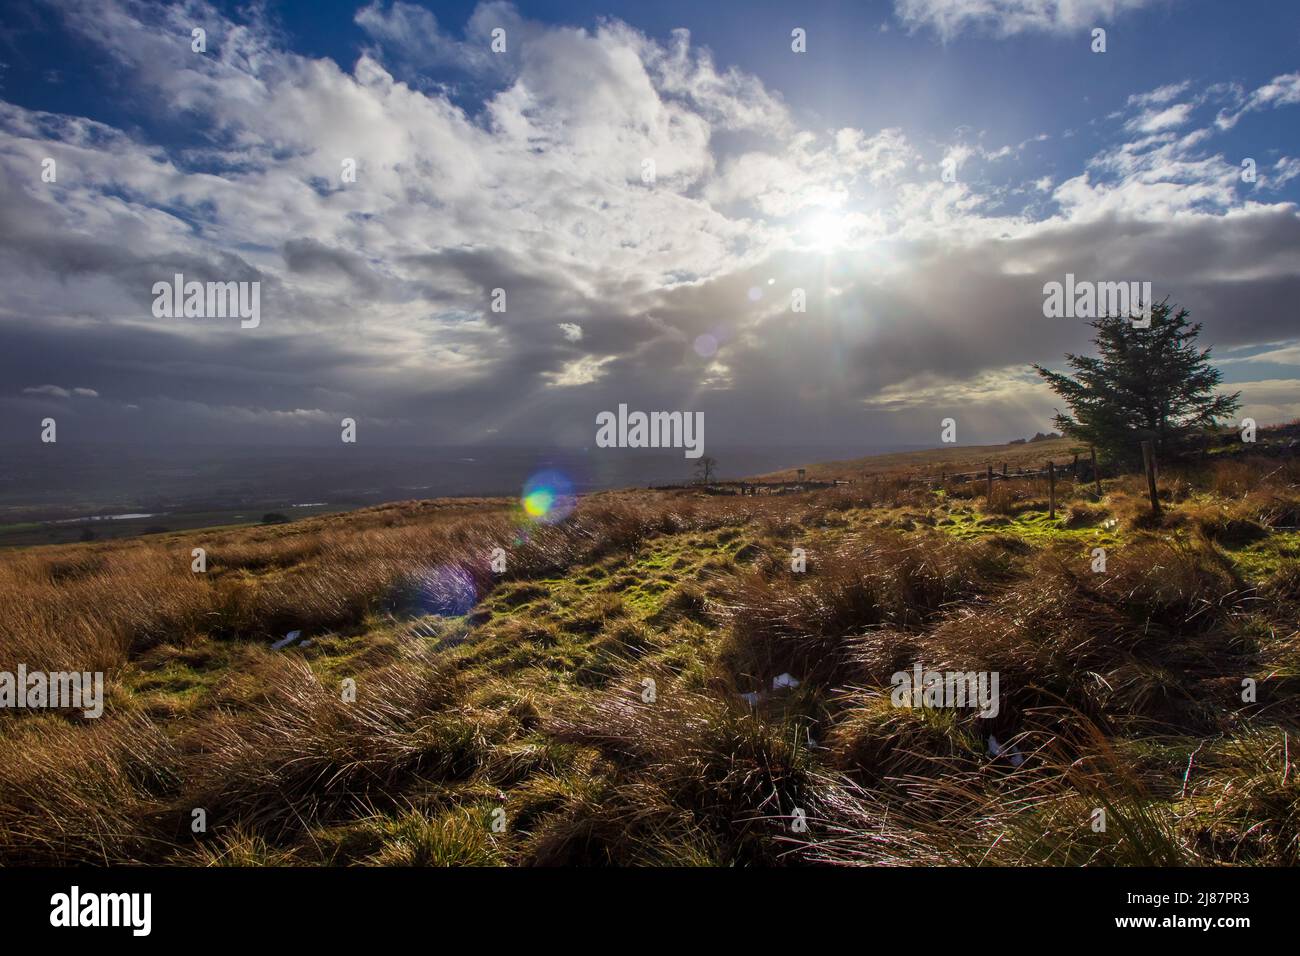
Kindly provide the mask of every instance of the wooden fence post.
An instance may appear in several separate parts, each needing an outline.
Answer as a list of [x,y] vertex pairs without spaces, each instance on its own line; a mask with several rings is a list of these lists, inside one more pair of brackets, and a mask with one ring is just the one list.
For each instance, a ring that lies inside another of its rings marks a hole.
[[1073,459],[1071,476],[1073,481],[1078,481],[1078,471],[1079,457],[1076,452]]
[[1096,495],[1099,501],[1102,493],[1099,471],[1098,470],[1095,446],[1090,446],[1091,463]]
[[1002,476],[1005,480],[1007,477],[1007,463],[1004,461],[1002,464]]
[[1161,513],[1157,490],[1155,468],[1155,459],[1152,441],[1142,441],[1141,445],[1142,449],[1144,465],[1153,514],[1158,518]]
[[1056,494],[1055,489],[1055,472],[1054,463],[1049,460],[1048,467],[1049,489],[1049,519],[1055,519]]
[[990,463],[987,467],[986,479],[987,477],[987,499],[991,500],[993,492],[993,470]]

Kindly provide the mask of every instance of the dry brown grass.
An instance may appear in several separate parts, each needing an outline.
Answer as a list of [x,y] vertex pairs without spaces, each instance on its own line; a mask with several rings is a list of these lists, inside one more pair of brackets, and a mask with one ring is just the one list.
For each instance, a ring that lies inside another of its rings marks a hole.
[[291,657],[271,657],[244,679],[257,688],[257,702],[237,712],[222,710],[194,730],[182,743],[193,758],[187,762],[184,805],[206,808],[215,819],[240,825],[267,836],[335,819],[342,813],[356,814],[390,799],[404,779],[435,777],[445,779],[468,776],[486,754],[488,730],[478,722],[447,711],[458,699],[454,674],[436,661],[408,661],[372,672],[357,683],[355,702],[345,702],[339,686],[325,686],[306,664]]
[[74,724],[57,717],[41,715],[18,721],[8,720],[0,739],[0,857],[7,864],[39,865],[132,863],[159,859],[171,846],[164,827],[157,825],[157,810],[179,787],[181,756],[169,735],[147,718],[137,715]]
[[731,627],[729,639],[720,652],[721,659],[740,685],[755,683],[760,687],[784,671],[803,674],[818,682],[833,683],[844,677],[853,637],[876,627],[917,628],[934,619],[945,607],[987,589],[1009,566],[1005,553],[986,543],[965,543],[937,533],[911,536],[887,531],[845,538],[834,551],[814,555],[806,574],[752,572],[737,579],[714,605],[714,612]]
[[[111,697],[102,721],[33,712],[0,714],[0,862],[9,863],[769,864],[790,862],[1062,864],[1297,863],[1297,779],[1288,757],[1297,722],[1300,579],[1294,567],[1248,581],[1224,552],[1294,520],[1295,466],[1273,460],[1199,464],[1163,476],[1168,512],[1159,526],[1143,519],[1145,487],[1137,478],[1108,479],[1102,503],[1058,483],[1065,529],[1091,528],[1104,515],[1118,515],[1125,538],[1098,575],[1070,542],[955,538],[935,525],[949,504],[930,489],[888,474],[822,493],[766,498],[636,493],[591,496],[560,526],[527,525],[495,501],[470,508],[411,502],[281,526],[7,552],[0,556],[0,668],[107,670]],[[997,670],[1003,697],[999,715],[893,708],[889,680],[916,662],[937,670]],[[1045,482],[1008,482],[984,508],[1011,514],[1044,507]],[[270,652],[268,642],[298,628],[327,650]],[[991,733],[1026,755],[1020,768],[987,753]],[[509,811],[512,830],[498,839],[482,823],[494,806]],[[161,703],[133,690],[144,679],[179,688]],[[772,677],[788,670],[802,681],[797,691],[770,693]],[[487,564],[493,546],[509,548],[508,572],[495,577]],[[195,807],[205,808],[213,832],[197,836],[188,826]],[[192,574],[190,548],[207,547],[209,572]],[[791,544],[807,546],[807,572],[790,570]],[[1110,813],[1109,837],[1089,827],[1095,807]],[[1242,677],[1259,679],[1259,701],[1241,700]],[[342,700],[339,679],[356,677],[357,701]],[[811,822],[808,837],[790,829],[795,809]],[[656,703],[640,699],[645,677],[658,682]],[[752,709],[738,695],[765,691]]]

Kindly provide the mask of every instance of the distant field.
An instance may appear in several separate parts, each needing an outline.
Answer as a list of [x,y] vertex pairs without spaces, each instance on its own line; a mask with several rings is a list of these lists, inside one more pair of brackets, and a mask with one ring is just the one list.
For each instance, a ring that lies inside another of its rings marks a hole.
[[[1088,449],[1066,438],[1009,444],[973,446],[945,446],[929,449],[871,455],[859,458],[812,463],[804,466],[807,478],[814,480],[860,480],[871,476],[913,474],[939,475],[981,471],[990,464],[999,472],[1004,463],[1009,470],[1041,470],[1049,460],[1061,466],[1070,463],[1076,453],[1085,461]],[[112,540],[147,534],[261,524],[263,513],[279,512],[296,521],[312,516],[358,511],[368,506],[328,506],[305,508],[269,505],[220,510],[185,512],[141,518],[91,521],[24,522],[0,525],[0,548],[80,542],[86,530],[94,534],[93,540]],[[798,468],[790,468],[749,477],[765,481],[792,481],[798,478]],[[472,497],[434,499],[452,504],[480,500]]]
[[0,526],[0,547],[79,543],[88,531],[94,537],[88,540],[110,540],[137,536],[143,534],[158,534],[206,528],[242,526],[261,523],[264,514],[275,512],[295,520],[315,515],[335,513],[346,509],[324,507],[249,509],[163,514],[134,518],[46,522],[25,522]]
[[[257,505],[232,509],[170,513],[141,518],[88,521],[70,520],[0,524],[0,548],[81,542],[86,531],[92,533],[92,540],[114,540],[142,535],[260,524],[265,513],[281,513],[295,521],[312,516],[359,510],[359,506],[287,507],[283,505]],[[1006,461],[1010,468],[1041,468],[1050,457],[1062,463],[1069,460],[1075,445],[1063,439],[1028,444],[952,447],[869,456],[857,459],[818,463],[807,466],[807,477],[821,480],[859,478],[868,475],[923,471],[928,473],[972,471],[994,462],[996,468]],[[792,468],[759,476],[764,480],[792,480],[797,477],[797,469]],[[474,500],[448,497],[447,501]]]
[[[924,450],[875,455],[854,459],[807,464],[805,477],[814,480],[841,480],[858,479],[872,475],[907,473],[950,474],[982,470],[990,464],[997,470],[1005,462],[1009,469],[1041,469],[1050,459],[1058,464],[1070,462],[1076,452],[1087,457],[1088,449],[1068,439],[1061,438],[1028,443],[976,446],[950,446]],[[764,480],[793,480],[797,478],[797,467],[761,475]]]

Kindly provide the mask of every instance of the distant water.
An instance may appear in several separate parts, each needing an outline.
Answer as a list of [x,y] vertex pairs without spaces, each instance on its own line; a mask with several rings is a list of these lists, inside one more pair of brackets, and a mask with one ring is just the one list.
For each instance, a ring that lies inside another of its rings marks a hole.
[[[199,446],[161,449],[124,445],[77,446],[60,444],[6,450],[0,457],[0,521],[69,519],[96,514],[101,520],[168,513],[306,507],[300,503],[328,503],[331,508],[350,508],[394,500],[458,496],[516,496],[530,476],[547,468],[563,473],[578,493],[689,481],[697,464],[679,451],[653,450],[524,448],[483,446],[424,449],[371,447],[360,444],[313,448]],[[709,448],[721,479],[744,477],[812,462],[900,450],[896,447],[818,445],[780,448]]]
[[60,519],[60,523],[71,523],[85,521],[91,521],[135,520],[152,517],[156,517],[158,513],[126,513],[124,514],[100,515],[85,516],[76,518]]

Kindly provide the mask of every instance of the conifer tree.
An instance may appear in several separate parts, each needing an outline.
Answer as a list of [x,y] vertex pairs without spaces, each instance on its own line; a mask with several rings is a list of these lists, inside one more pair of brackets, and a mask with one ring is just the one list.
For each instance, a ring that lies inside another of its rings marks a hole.
[[1190,324],[1186,308],[1176,310],[1164,302],[1152,306],[1150,328],[1137,328],[1130,317],[1114,316],[1093,320],[1098,357],[1067,354],[1066,359],[1075,375],[1051,371],[1035,363],[1034,369],[1069,406],[1072,414],[1057,413],[1053,422],[1067,436],[1094,445],[1109,459],[1128,463],[1140,458],[1140,441],[1152,439],[1157,450],[1167,454],[1185,449],[1191,437],[1215,426],[1218,419],[1229,417],[1240,407],[1240,393],[1215,394],[1223,374],[1210,363],[1211,348],[1198,348],[1194,341],[1202,329],[1200,323]]

